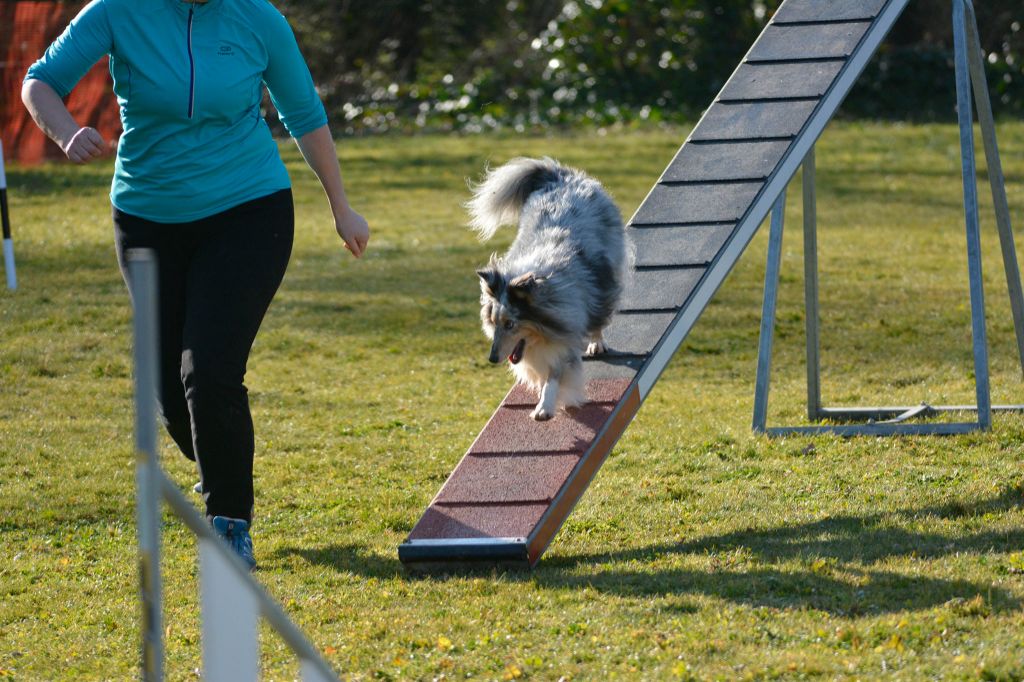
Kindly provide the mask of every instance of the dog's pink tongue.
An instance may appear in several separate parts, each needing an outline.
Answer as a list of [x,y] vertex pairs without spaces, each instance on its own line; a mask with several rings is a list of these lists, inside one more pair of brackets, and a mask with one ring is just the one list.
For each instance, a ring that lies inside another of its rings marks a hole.
[[522,339],[515,347],[512,352],[508,357],[509,362],[514,365],[521,361],[523,353],[525,346],[525,339]]

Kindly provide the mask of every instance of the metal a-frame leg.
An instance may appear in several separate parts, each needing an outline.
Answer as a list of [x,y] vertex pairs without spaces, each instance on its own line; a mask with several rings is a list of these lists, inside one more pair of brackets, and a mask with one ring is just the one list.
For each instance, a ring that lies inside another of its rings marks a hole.
[[962,8],[967,11],[962,23],[966,33],[967,61],[983,140],[995,215],[1014,324],[1020,362],[1024,374],[1024,295],[1011,226],[1008,202],[1005,187],[1005,181],[996,139],[994,118],[984,68],[976,17],[971,0],[962,0]]
[[770,369],[780,268],[786,192],[782,190],[771,211],[770,230],[759,343],[758,361],[756,374],[755,398],[752,428],[756,432],[765,433],[770,379]]
[[807,378],[807,413],[809,421],[814,422],[821,420],[822,407],[820,381],[820,346],[819,335],[820,317],[818,287],[818,274],[816,206],[815,159],[815,149],[813,145],[804,159],[802,178],[803,204],[804,254],[805,311],[806,360]]
[[[984,69],[981,60],[976,21],[970,0],[953,0],[953,15],[956,56],[956,84],[962,160],[964,205],[972,318],[972,335],[977,401],[975,405],[945,406],[826,408],[822,406],[820,392],[819,325],[816,224],[815,163],[813,146],[804,161],[803,171],[806,335],[807,339],[807,407],[809,420],[861,421],[868,420],[867,424],[829,425],[766,428],[771,351],[776,305],[783,225],[784,195],[779,198],[772,216],[759,351],[753,430],[771,436],[823,433],[843,435],[949,435],[991,428],[991,411],[1022,411],[1024,405],[991,406],[984,305],[971,94],[973,84],[983,136],[991,186],[1020,358],[1024,372],[1024,298],[1009,219],[1009,213]],[[921,424],[904,423],[912,418],[953,411],[975,411],[979,415],[976,422]]]

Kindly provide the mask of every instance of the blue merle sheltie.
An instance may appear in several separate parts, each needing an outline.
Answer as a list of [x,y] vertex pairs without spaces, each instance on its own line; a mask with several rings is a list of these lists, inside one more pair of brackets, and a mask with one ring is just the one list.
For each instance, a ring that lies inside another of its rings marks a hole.
[[517,380],[538,390],[540,398],[531,416],[538,421],[552,419],[559,406],[574,407],[585,402],[581,357],[606,352],[602,331],[607,327],[621,298],[627,266],[627,244],[622,215],[600,183],[581,171],[567,167],[551,159],[518,158],[487,172],[466,205],[471,218],[470,226],[485,240],[491,238],[501,225],[518,223],[518,233],[505,255],[492,255],[488,265],[477,271],[481,284],[481,320],[484,333],[492,342],[489,359],[494,364],[506,357]]

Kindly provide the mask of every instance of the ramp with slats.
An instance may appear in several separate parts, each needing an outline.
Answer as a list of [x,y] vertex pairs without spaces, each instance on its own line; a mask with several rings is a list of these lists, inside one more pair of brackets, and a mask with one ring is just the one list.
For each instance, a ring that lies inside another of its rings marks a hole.
[[636,262],[620,311],[604,334],[611,352],[585,362],[588,404],[540,423],[529,416],[538,397],[525,387],[513,387],[399,549],[400,560],[411,568],[429,569],[476,563],[532,566],[537,562],[700,315],[735,263],[909,0],[785,0],[626,227],[636,248]]

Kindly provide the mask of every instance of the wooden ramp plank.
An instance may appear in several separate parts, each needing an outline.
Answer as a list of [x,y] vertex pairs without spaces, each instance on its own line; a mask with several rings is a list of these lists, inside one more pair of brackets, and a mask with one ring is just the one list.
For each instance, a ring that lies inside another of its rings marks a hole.
[[761,187],[761,182],[731,182],[718,184],[713,187],[692,184],[676,185],[660,184],[655,186],[636,214],[633,225],[653,225],[679,223],[736,222],[749,207]]
[[637,267],[649,267],[678,265],[691,266],[706,265],[710,263],[732,233],[735,225],[731,223],[723,225],[703,225],[669,226],[629,229],[628,235],[634,246]]
[[483,505],[444,505],[433,502],[408,537],[412,540],[431,538],[478,539],[520,538],[520,542],[528,535],[549,507],[547,502],[512,504],[495,503]]
[[696,141],[721,140],[747,140],[787,138],[793,138],[801,131],[817,104],[815,100],[791,102],[718,103],[707,111],[699,126],[691,134],[691,140]]
[[879,15],[886,4],[886,0],[788,0],[776,13],[772,19],[775,24],[812,22],[832,22],[856,20],[872,20]]
[[529,418],[537,397],[530,388],[512,388],[399,549],[400,560],[410,568],[447,570],[467,564],[534,566],[706,306],[745,249],[775,201],[909,0],[785,0],[721,93],[692,132],[627,227],[636,251],[636,269],[627,283],[624,306],[605,333],[610,353],[583,361],[588,403],[560,413],[547,423]]
[[594,381],[599,380],[624,379],[631,381],[636,375],[642,366],[645,358],[641,356],[606,354],[596,358],[584,358],[584,377],[588,386]]
[[670,164],[661,178],[661,182],[696,182],[742,180],[764,181],[775,169],[790,145],[787,141],[757,141],[741,142],[727,141],[684,145]]
[[609,348],[609,352],[614,354],[643,355],[651,352],[658,343],[675,316],[674,312],[620,312],[604,332],[604,338]]
[[843,58],[851,56],[872,23],[865,21],[854,23],[840,23],[825,25],[785,25],[769,24],[759,38],[746,58],[747,62],[780,61],[798,61]]
[[669,269],[643,270],[633,273],[631,285],[627,289],[620,305],[620,312],[658,311],[675,310],[683,305],[704,274],[705,268],[676,267]]
[[503,504],[519,504],[550,503],[560,489],[560,483],[566,479],[578,462],[581,453],[507,453],[484,455],[472,454],[464,460],[460,476],[449,479],[438,494],[435,503],[441,505],[498,503]]
[[758,63],[742,63],[719,94],[719,101],[766,100],[780,100],[798,98],[819,98],[827,91],[845,63],[844,59],[820,62]]

